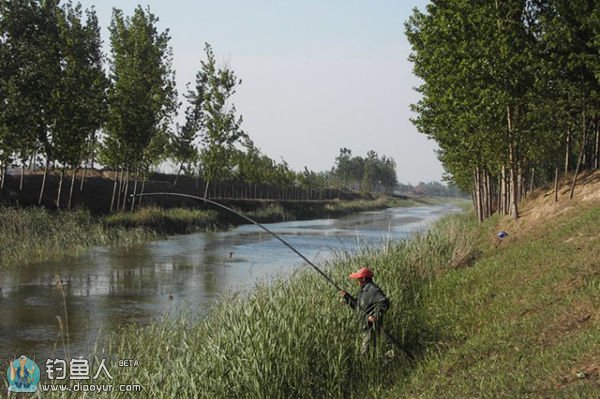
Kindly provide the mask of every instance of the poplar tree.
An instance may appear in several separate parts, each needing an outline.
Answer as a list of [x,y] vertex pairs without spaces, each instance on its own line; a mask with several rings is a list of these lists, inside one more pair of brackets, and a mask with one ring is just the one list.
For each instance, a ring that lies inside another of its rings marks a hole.
[[[111,211],[114,207],[117,183],[120,185],[119,194],[123,194],[122,206],[124,210],[129,190],[129,176],[133,171],[136,176],[134,188],[135,193],[140,169],[154,160],[145,159],[150,155],[158,158],[157,151],[148,151],[150,145],[154,142],[162,140],[166,136],[171,118],[177,106],[174,73],[172,69],[172,52],[168,44],[170,39],[168,31],[159,32],[157,28],[158,18],[148,10],[138,6],[131,17],[124,17],[122,10],[114,9],[110,28],[112,61],[110,71],[111,86],[108,95],[109,112],[106,127],[107,134],[104,140],[103,159],[113,165],[117,173],[115,181]],[[160,152],[166,156],[168,146],[164,146]],[[116,204],[121,204],[119,195]]]
[[2,169],[4,173],[8,163],[18,160],[23,170],[39,149],[46,157],[46,167],[39,198],[40,204],[43,196],[48,165],[53,156],[52,151],[52,127],[56,121],[56,88],[60,78],[60,53],[58,19],[58,1],[48,0],[44,1],[24,0],[0,0],[0,27],[2,46],[1,76],[2,100],[0,121],[2,134]]
[[203,127],[200,136],[202,147],[200,154],[202,170],[206,183],[204,196],[208,194],[209,183],[230,176],[232,166],[231,161],[236,149],[235,145],[248,136],[241,130],[242,116],[236,116],[236,107],[228,102],[236,92],[236,88],[241,82],[229,67],[217,67],[215,57],[211,47],[207,42],[205,46],[206,60],[201,62],[201,68],[196,79],[206,83],[202,101]]
[[554,177],[556,187],[560,160],[564,160],[566,173],[573,158],[577,158],[573,186],[580,166],[592,167],[595,154],[590,138],[595,130],[598,141],[598,78],[594,71],[598,64],[597,25],[599,8],[597,3],[590,0],[571,2],[565,0],[539,1],[511,0],[480,3],[456,0],[430,3],[425,13],[415,10],[406,25],[406,34],[414,50],[410,58],[414,65],[414,73],[424,81],[418,89],[423,98],[412,107],[417,114],[414,123],[420,131],[436,141],[440,149],[438,155],[450,177],[463,190],[472,192],[474,204],[480,220],[498,211],[519,217],[518,202],[533,189],[536,181],[544,182]]
[[102,124],[105,114],[105,92],[107,83],[102,66],[102,59],[100,35],[97,18],[93,10],[87,12],[87,21],[83,23],[83,13],[79,4],[75,7],[70,1],[62,9],[63,16],[60,21],[61,57],[61,73],[56,94],[56,122],[53,127],[53,151],[55,159],[62,165],[56,202],[57,207],[61,206],[61,193],[65,168],[69,167],[73,170],[67,207],[71,207],[73,189],[76,174],[81,163],[87,156],[87,149],[95,140],[95,134]]

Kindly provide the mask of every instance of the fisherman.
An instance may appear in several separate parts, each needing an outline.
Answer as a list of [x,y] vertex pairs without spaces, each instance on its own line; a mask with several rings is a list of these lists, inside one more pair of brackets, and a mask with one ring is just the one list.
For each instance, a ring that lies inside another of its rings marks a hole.
[[360,312],[361,317],[364,321],[363,328],[363,336],[361,348],[361,353],[365,354],[370,352],[371,348],[375,348],[383,325],[383,315],[390,305],[389,299],[385,295],[381,289],[372,281],[374,274],[368,267],[362,267],[356,272],[349,275],[350,278],[356,280],[360,287],[355,299],[347,291],[340,291],[340,296],[354,309]]

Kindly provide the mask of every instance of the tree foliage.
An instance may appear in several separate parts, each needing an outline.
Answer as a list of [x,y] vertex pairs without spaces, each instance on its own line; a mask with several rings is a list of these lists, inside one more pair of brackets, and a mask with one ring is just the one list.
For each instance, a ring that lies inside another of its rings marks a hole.
[[[417,114],[414,122],[420,132],[435,140],[440,148],[439,157],[451,179],[462,189],[472,193],[481,219],[497,210],[518,217],[518,201],[530,190],[534,182],[544,183],[553,177],[562,160],[575,158],[581,153],[588,153],[587,166],[592,167],[599,154],[588,139],[593,131],[598,136],[598,76],[594,72],[598,67],[597,19],[600,5],[590,0],[576,2],[525,0],[494,1],[486,3],[458,0],[432,2],[424,13],[416,10],[406,24],[406,34],[413,48],[410,59],[414,64],[414,73],[424,81],[417,89],[423,98],[412,108]],[[566,170],[574,168],[571,162]]]
[[157,28],[158,18],[148,10],[138,6],[131,17],[126,17],[121,10],[114,9],[110,30],[111,35],[112,63],[110,71],[111,86],[108,97],[109,107],[104,150],[105,160],[111,165],[124,167],[129,169],[138,167],[144,162],[147,151],[154,141],[164,142],[177,103],[171,50],[168,44],[170,38],[168,31],[159,32]]
[[392,191],[397,182],[396,171],[396,165],[394,160],[384,155],[380,157],[375,151],[368,151],[365,158],[358,156],[352,156],[352,151],[345,147],[340,149],[340,154],[336,157],[334,167],[332,171],[333,175],[337,178],[343,187],[358,191]]

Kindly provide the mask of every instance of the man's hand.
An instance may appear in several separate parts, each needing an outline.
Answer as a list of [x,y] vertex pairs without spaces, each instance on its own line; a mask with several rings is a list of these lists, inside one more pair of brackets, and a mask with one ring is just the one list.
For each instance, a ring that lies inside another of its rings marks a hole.
[[367,318],[368,323],[372,324],[375,323],[375,317],[371,315]]

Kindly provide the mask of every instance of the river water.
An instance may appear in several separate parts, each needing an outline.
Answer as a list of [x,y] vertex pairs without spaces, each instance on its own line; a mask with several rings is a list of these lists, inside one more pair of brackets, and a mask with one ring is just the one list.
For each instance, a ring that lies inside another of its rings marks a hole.
[[[100,336],[128,323],[143,324],[184,306],[202,316],[214,300],[224,293],[250,288],[259,281],[291,273],[304,266],[301,259],[278,241],[254,225],[243,225],[229,231],[178,235],[128,248],[98,247],[88,250],[76,257],[30,264],[2,270],[0,277],[0,360],[7,360],[22,354],[39,359],[64,356],[57,315],[64,319],[64,305],[62,293],[57,287],[57,275],[63,285],[68,317],[71,356],[88,356]],[[281,236],[318,266],[341,252],[352,252],[361,246],[383,244],[389,240],[404,238],[416,231],[426,228],[440,216],[458,210],[450,206],[429,206],[408,208],[394,208],[381,211],[360,213],[336,219],[323,219],[266,224],[268,228]]]

